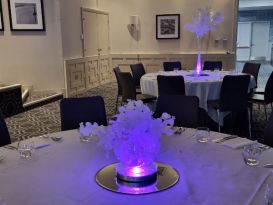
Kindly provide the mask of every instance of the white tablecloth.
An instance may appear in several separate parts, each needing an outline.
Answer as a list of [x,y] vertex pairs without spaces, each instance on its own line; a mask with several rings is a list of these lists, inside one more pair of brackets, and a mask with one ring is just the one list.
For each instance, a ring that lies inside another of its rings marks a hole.
[[[35,156],[32,160],[23,160],[19,158],[17,151],[4,148],[0,148],[0,151],[4,153],[6,157],[0,164],[0,198],[4,199],[7,205],[59,205],[63,204],[68,205],[84,205],[97,204],[104,205],[136,204],[149,205],[153,204],[172,205],[192,205],[196,204],[211,205],[225,205],[263,204],[264,200],[263,196],[264,188],[271,169],[262,168],[262,164],[273,162],[273,150],[271,149],[262,153],[260,166],[251,167],[246,165],[242,159],[242,149],[236,150],[227,147],[222,144],[217,144],[213,143],[203,144],[197,143],[193,136],[194,130],[188,128],[184,133],[162,138],[162,145],[158,161],[168,164],[175,168],[180,174],[180,180],[175,186],[165,191],[152,194],[142,195],[129,195],[114,193],[106,190],[97,185],[95,181],[95,175],[98,170],[107,165],[117,161],[113,156],[106,156],[102,148],[96,146],[95,141],[88,143],[81,143],[79,139],[79,133],[75,130],[52,134],[64,136],[62,142],[54,142],[49,139],[38,139],[51,144],[36,151]],[[211,133],[213,138],[223,136],[223,134]]]
[[[221,86],[224,76],[229,74],[238,75],[236,73],[228,71],[220,71],[222,72],[216,71],[217,72],[204,71],[203,73],[210,75],[208,76],[197,77],[187,76],[193,73],[193,71],[181,70],[183,71],[172,71],[170,72],[160,71],[156,73],[148,73],[143,76],[142,77],[140,82],[141,88],[142,93],[151,95],[158,96],[157,75],[181,75],[184,77],[185,85],[185,91],[186,95],[191,96],[197,96],[199,99],[199,106],[207,111],[211,118],[217,122],[217,114],[215,110],[208,109],[207,104],[207,100],[215,100],[219,99],[220,94]],[[254,78],[252,75],[250,83],[249,89],[253,88],[257,85]]]

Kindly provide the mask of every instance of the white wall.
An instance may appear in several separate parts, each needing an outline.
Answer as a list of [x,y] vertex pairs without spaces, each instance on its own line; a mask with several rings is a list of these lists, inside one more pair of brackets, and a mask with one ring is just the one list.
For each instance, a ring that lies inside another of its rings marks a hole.
[[18,83],[29,86],[34,86],[34,90],[60,89],[64,87],[63,62],[60,22],[60,11],[59,0],[44,0],[44,7],[46,31],[30,31],[12,32],[10,31],[7,1],[2,1],[4,20],[4,25],[5,31],[0,33],[0,82],[6,84]]
[[[192,15],[200,8],[210,7],[215,11],[220,11],[224,12],[225,20],[217,26],[216,30],[212,31],[203,38],[203,42],[202,51],[208,53],[225,53],[234,51],[234,32],[236,23],[234,19],[237,11],[236,4],[236,0],[206,0],[202,1],[198,0],[147,0],[109,0],[85,1],[85,5],[83,3],[83,1],[75,2],[72,0],[61,0],[66,4],[65,12],[62,12],[62,22],[63,38],[64,58],[82,57],[82,47],[80,37],[80,27],[78,19],[80,15],[80,6],[85,6],[91,8],[97,8],[101,10],[109,11],[110,15],[110,27],[111,53],[189,53],[193,53],[197,51],[197,44],[195,36],[190,32],[183,29],[183,25],[192,21]],[[156,26],[155,23],[155,14],[166,14],[172,14],[177,13],[181,13],[181,34],[179,40],[156,40],[155,33]],[[135,14],[139,15],[141,26],[140,42],[136,42],[130,35],[126,25],[129,23],[129,16]],[[219,43],[215,43],[215,39],[220,39]],[[227,38],[227,42],[222,40]]]
[[63,56],[65,59],[70,58],[75,58],[82,57],[82,51],[81,30],[82,32],[81,25],[81,7],[92,8],[97,8],[98,0],[60,0],[61,6],[61,26],[62,34],[63,52]]

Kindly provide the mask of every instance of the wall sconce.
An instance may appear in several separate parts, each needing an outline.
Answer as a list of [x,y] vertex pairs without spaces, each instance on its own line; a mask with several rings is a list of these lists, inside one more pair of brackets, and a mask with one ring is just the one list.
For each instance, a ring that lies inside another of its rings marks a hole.
[[129,25],[132,31],[133,30],[139,30],[139,16],[137,15],[133,15],[129,16]]

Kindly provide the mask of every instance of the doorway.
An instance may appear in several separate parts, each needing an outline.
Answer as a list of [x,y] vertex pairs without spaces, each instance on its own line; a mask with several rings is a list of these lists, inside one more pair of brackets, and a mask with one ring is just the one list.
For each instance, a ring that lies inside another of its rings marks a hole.
[[[82,40],[83,56],[84,58],[88,57],[92,57],[92,66],[89,66],[88,75],[90,79],[86,79],[93,83],[98,84],[108,81],[112,78],[110,67],[111,69],[110,60],[110,52],[109,29],[109,13],[107,12],[91,9],[86,8],[82,8]],[[100,73],[98,78],[98,73]]]
[[237,61],[262,60],[266,60],[268,58],[269,42],[269,36],[270,22],[238,22],[237,43]]

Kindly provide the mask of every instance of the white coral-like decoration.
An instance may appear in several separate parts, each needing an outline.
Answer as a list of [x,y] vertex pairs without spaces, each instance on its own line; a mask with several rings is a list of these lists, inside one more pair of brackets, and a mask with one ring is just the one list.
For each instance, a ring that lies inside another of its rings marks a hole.
[[222,12],[212,12],[210,8],[206,8],[204,9],[199,9],[196,15],[193,16],[192,22],[191,24],[187,24],[183,27],[186,29],[196,34],[198,38],[202,38],[204,34],[208,33],[210,30],[214,30],[216,27],[216,25],[224,20],[224,16]]
[[99,145],[103,146],[106,151],[110,151],[113,150],[115,155],[120,162],[121,163],[127,166],[143,166],[153,163],[160,149],[160,139],[163,134],[169,135],[172,134],[171,126],[173,126],[175,118],[166,113],[162,114],[161,118],[155,119],[152,116],[153,113],[150,110],[142,101],[129,101],[126,105],[119,107],[119,113],[115,117],[116,119],[109,122],[109,126],[106,128],[98,130],[99,141]]

